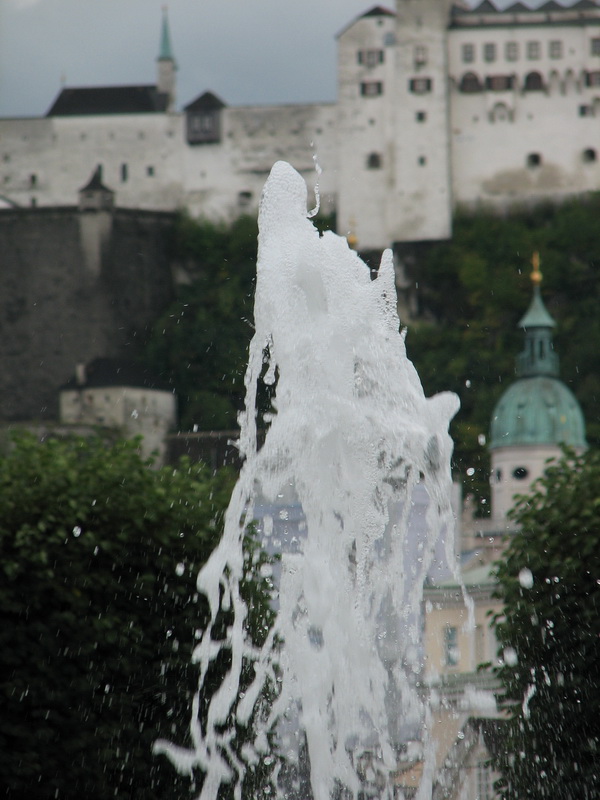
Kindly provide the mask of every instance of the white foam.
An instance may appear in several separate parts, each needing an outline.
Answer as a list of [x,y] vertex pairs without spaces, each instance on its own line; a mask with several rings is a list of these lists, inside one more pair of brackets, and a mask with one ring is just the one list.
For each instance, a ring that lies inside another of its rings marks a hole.
[[[240,446],[245,462],[227,514],[223,540],[198,577],[198,588],[208,597],[214,622],[222,601],[230,603],[235,617],[226,643],[215,643],[209,626],[194,653],[200,669],[200,695],[209,665],[221,647],[232,648],[232,667],[211,702],[206,727],[193,723],[195,750],[185,753],[164,741],[156,744],[185,772],[198,765],[207,775],[200,797],[215,800],[222,780],[242,781],[246,766],[256,757],[248,746],[234,752],[230,732],[222,727],[234,715],[243,723],[252,716],[258,698],[269,681],[281,688],[268,716],[257,722],[255,750],[264,752],[265,735],[289,709],[298,709],[300,727],[307,733],[314,800],[328,800],[337,782],[356,795],[360,787],[355,757],[369,747],[377,753],[377,768],[384,778],[396,767],[389,714],[400,714],[408,726],[422,723],[424,711],[413,683],[419,668],[419,614],[423,584],[440,530],[451,527],[449,421],[457,409],[457,398],[446,393],[427,400],[399,333],[392,253],[385,251],[376,281],[344,239],[328,232],[321,237],[307,217],[307,190],[303,179],[285,162],[276,163],[266,184],[261,204],[254,335],[246,377],[247,403],[241,418]],[[243,628],[247,612],[238,589],[243,576],[242,537],[252,515],[255,492],[271,500],[291,489],[302,507],[308,532],[300,552],[282,555],[278,616],[266,644],[258,651]],[[256,448],[256,402],[258,381],[266,370],[266,381],[277,380],[274,416],[262,450]],[[426,530],[416,542],[409,532],[413,495],[425,486],[429,497]],[[242,667],[251,660],[255,665],[255,681],[242,699],[238,696]],[[423,785],[418,796],[425,798],[430,789]],[[423,774],[431,776],[433,767],[426,763]]]

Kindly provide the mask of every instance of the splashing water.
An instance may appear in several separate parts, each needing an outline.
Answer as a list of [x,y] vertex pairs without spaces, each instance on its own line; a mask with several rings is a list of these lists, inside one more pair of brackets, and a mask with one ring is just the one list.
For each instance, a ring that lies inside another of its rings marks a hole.
[[[361,789],[361,754],[374,753],[383,782],[379,796],[392,797],[399,742],[389,731],[411,724],[428,727],[418,688],[421,589],[442,530],[447,530],[446,549],[451,563],[450,457],[452,446],[447,430],[458,401],[448,392],[426,399],[414,367],[407,358],[396,311],[392,253],[385,251],[376,280],[343,238],[327,232],[321,237],[307,217],[307,190],[303,179],[285,162],[276,163],[264,188],[259,215],[259,242],[254,334],[246,377],[246,406],[241,418],[240,448],[245,460],[226,516],[224,538],[198,576],[198,587],[210,604],[211,620],[193,656],[200,669],[199,690],[193,703],[191,732],[194,747],[187,750],[161,740],[154,749],[166,753],[182,773],[200,768],[205,775],[200,798],[215,800],[222,784],[231,783],[238,799],[246,770],[260,758],[270,763],[268,738],[281,720],[293,718],[307,737],[314,800],[327,800],[340,790],[355,797]],[[306,521],[307,534],[297,552],[281,554],[277,617],[263,645],[257,648],[244,626],[248,611],[239,592],[244,573],[243,540],[258,494],[273,502],[282,491],[293,491]],[[276,385],[273,418],[262,449],[256,447],[257,384],[260,380]],[[230,667],[200,722],[199,711],[213,661],[227,649]],[[425,489],[429,497],[425,533],[411,534],[412,497]],[[233,740],[235,727],[254,720],[253,742],[237,749]],[[433,765],[426,758],[418,798],[430,796]],[[225,605],[233,620],[224,637],[214,632],[219,612]],[[264,711],[256,711],[266,690],[275,688]],[[240,690],[249,664],[254,672],[248,689]]]

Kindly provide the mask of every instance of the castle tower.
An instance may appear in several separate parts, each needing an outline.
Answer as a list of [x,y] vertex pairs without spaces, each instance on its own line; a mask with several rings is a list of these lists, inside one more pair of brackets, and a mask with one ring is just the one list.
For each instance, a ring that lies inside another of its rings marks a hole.
[[166,5],[163,9],[160,48],[159,55],[157,59],[157,91],[161,94],[166,96],[165,111],[173,111],[175,107],[176,95],[176,76],[177,66],[172,51],[170,32]]
[[389,177],[392,197],[385,211],[389,242],[415,241],[450,238],[452,213],[448,88],[447,38],[450,10],[449,0],[396,0],[396,38],[395,93],[393,98],[394,124],[392,171]]
[[491,422],[491,458],[492,522],[504,520],[516,494],[526,493],[533,482],[544,473],[547,459],[560,456],[562,443],[581,451],[586,448],[584,419],[576,398],[559,378],[558,357],[553,348],[552,333],[555,323],[546,309],[540,294],[541,273],[539,269],[539,259],[536,252],[533,259],[533,297],[528,310],[519,323],[524,332],[524,348],[516,363],[518,379],[503,393],[494,410]]

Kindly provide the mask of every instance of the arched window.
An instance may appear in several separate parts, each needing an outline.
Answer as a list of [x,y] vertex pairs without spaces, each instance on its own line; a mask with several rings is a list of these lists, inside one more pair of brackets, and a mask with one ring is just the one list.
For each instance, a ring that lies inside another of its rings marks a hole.
[[376,152],[373,152],[368,155],[367,160],[367,169],[380,169],[382,165],[382,155]]
[[540,91],[545,89],[544,82],[542,76],[539,72],[534,71],[527,74],[525,78],[524,85],[524,91]]
[[468,72],[463,75],[459,85],[459,90],[464,93],[472,93],[481,92],[483,88],[482,83],[478,76],[472,72]]

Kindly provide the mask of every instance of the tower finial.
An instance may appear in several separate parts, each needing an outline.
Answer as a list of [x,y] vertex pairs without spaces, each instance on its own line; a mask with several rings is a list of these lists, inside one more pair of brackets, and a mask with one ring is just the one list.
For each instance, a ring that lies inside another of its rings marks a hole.
[[534,286],[539,286],[541,282],[543,277],[540,268],[540,261],[539,252],[535,251],[532,256],[531,262],[533,267],[533,270],[531,274],[531,280]]
[[162,5],[162,23],[161,34],[160,49],[158,59],[159,61],[164,60],[174,61],[172,50],[169,25],[168,16],[168,9],[167,5]]

